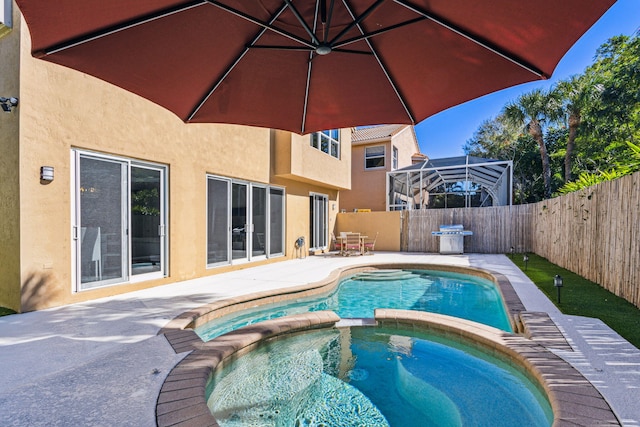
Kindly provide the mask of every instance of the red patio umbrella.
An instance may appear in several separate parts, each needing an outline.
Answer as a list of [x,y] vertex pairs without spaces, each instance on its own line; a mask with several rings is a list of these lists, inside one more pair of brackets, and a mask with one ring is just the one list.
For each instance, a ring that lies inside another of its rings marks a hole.
[[614,0],[265,0],[57,0],[16,0],[31,32],[33,56],[89,74],[137,94],[172,111],[185,122],[233,123],[288,130],[302,134],[320,130],[370,124],[413,124],[451,106],[512,85],[549,77],[566,50],[613,4]]

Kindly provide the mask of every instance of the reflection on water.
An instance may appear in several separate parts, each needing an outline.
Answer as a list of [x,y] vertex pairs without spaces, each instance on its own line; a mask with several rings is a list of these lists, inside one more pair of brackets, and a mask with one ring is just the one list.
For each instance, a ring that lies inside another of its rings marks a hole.
[[369,327],[354,327],[310,332],[271,342],[239,359],[215,374],[209,386],[208,405],[221,426],[372,426],[460,426],[464,425],[487,426],[550,426],[553,420],[549,403],[538,390],[522,373],[492,357],[466,345],[422,334],[418,337],[406,335],[402,332]]
[[419,270],[377,270],[364,273],[342,281],[335,291],[328,295],[273,304],[253,310],[232,314],[215,320],[195,329],[199,336],[206,341],[237,328],[265,320],[312,311],[331,310],[335,312],[342,318],[373,318],[375,308],[408,309],[450,315],[485,324],[510,332],[512,329],[500,293],[492,282],[478,277],[448,272]]

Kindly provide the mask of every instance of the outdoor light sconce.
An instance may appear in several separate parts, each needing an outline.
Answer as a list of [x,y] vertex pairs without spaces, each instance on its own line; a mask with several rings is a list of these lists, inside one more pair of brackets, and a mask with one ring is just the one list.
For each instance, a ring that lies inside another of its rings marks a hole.
[[563,280],[561,276],[559,275],[555,275],[554,280],[554,287],[556,287],[557,291],[557,298],[558,304],[560,304],[561,298],[561,289],[563,286]]
[[19,102],[18,98],[12,97],[8,98],[4,97],[0,97],[0,105],[3,111],[9,113],[17,106]]
[[529,257],[526,253],[523,257],[523,261],[525,265],[525,270],[529,269],[528,268],[528,265]]
[[50,166],[42,166],[40,169],[40,178],[41,182],[46,183],[48,183],[54,180],[54,167]]

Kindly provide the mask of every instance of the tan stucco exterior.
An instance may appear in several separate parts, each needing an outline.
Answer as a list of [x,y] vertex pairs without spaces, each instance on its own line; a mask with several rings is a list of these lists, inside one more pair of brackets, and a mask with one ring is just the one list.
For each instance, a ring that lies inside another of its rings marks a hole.
[[[20,152],[19,141],[20,116],[15,113],[5,113],[0,110],[0,266],[1,272],[0,281],[10,283],[19,283],[20,279],[19,255],[20,251],[20,184],[18,170]],[[19,66],[20,36],[18,31],[3,27],[0,31],[0,97],[20,97],[19,86]],[[11,303],[4,306],[16,307],[20,299],[20,286],[5,287],[0,285],[0,306],[4,300]],[[17,12],[14,10],[13,22],[19,25]]]
[[359,233],[366,236],[370,239],[376,239],[374,250],[379,251],[400,251],[401,247],[401,223],[403,212],[399,211],[384,211],[382,212],[342,213],[338,214],[336,221],[335,235],[338,237],[340,232],[352,232]]
[[[310,146],[309,137],[261,128],[214,124],[185,124],[170,112],[144,99],[82,73],[32,58],[30,51],[30,38],[24,22],[14,10],[14,29],[0,41],[0,68],[3,78],[0,82],[0,96],[16,96],[21,100],[18,109],[12,114],[0,113],[0,148],[0,188],[2,195],[0,206],[0,305],[20,312],[67,304],[208,275],[267,262],[275,262],[296,256],[295,238],[309,235],[309,194],[314,193],[327,194],[329,202],[329,231],[334,227],[339,190],[349,188],[351,151],[349,130],[342,132],[342,157],[336,159]],[[135,283],[125,283],[79,292],[73,292],[72,221],[72,199],[74,195],[71,154],[74,149],[166,165],[168,173],[168,275],[163,278]],[[207,174],[282,187],[285,191],[285,256],[254,262],[210,268],[206,267],[206,198]],[[55,179],[47,184],[41,183],[39,176],[40,166],[54,166]]]
[[[406,126],[396,133],[386,137],[366,140],[352,144],[351,173],[351,190],[340,192],[340,208],[352,213],[355,209],[370,209],[374,211],[386,211],[386,173],[393,170],[392,159],[393,146],[398,149],[398,169],[412,164],[412,156],[420,151],[414,131],[411,126]],[[372,169],[365,169],[365,147],[385,146],[385,162],[384,167]]]

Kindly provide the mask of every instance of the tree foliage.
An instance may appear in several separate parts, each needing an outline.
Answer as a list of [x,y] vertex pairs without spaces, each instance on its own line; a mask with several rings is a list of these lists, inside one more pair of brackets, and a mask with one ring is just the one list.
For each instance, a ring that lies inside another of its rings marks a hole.
[[601,171],[598,173],[582,172],[577,180],[567,183],[557,190],[557,194],[565,194],[583,189],[601,182],[612,180],[632,173],[636,171],[640,170],[640,145],[636,145],[632,143],[628,142],[630,153],[630,157],[627,158],[613,168],[607,171]]
[[522,95],[505,106],[500,116],[484,121],[464,148],[466,154],[514,161],[514,203],[526,203],[550,197],[553,192],[564,193],[595,183],[625,175],[640,170],[640,92],[640,35],[633,36],[616,36],[604,43],[596,52],[593,63],[583,73],[561,81],[549,90],[538,89]]

